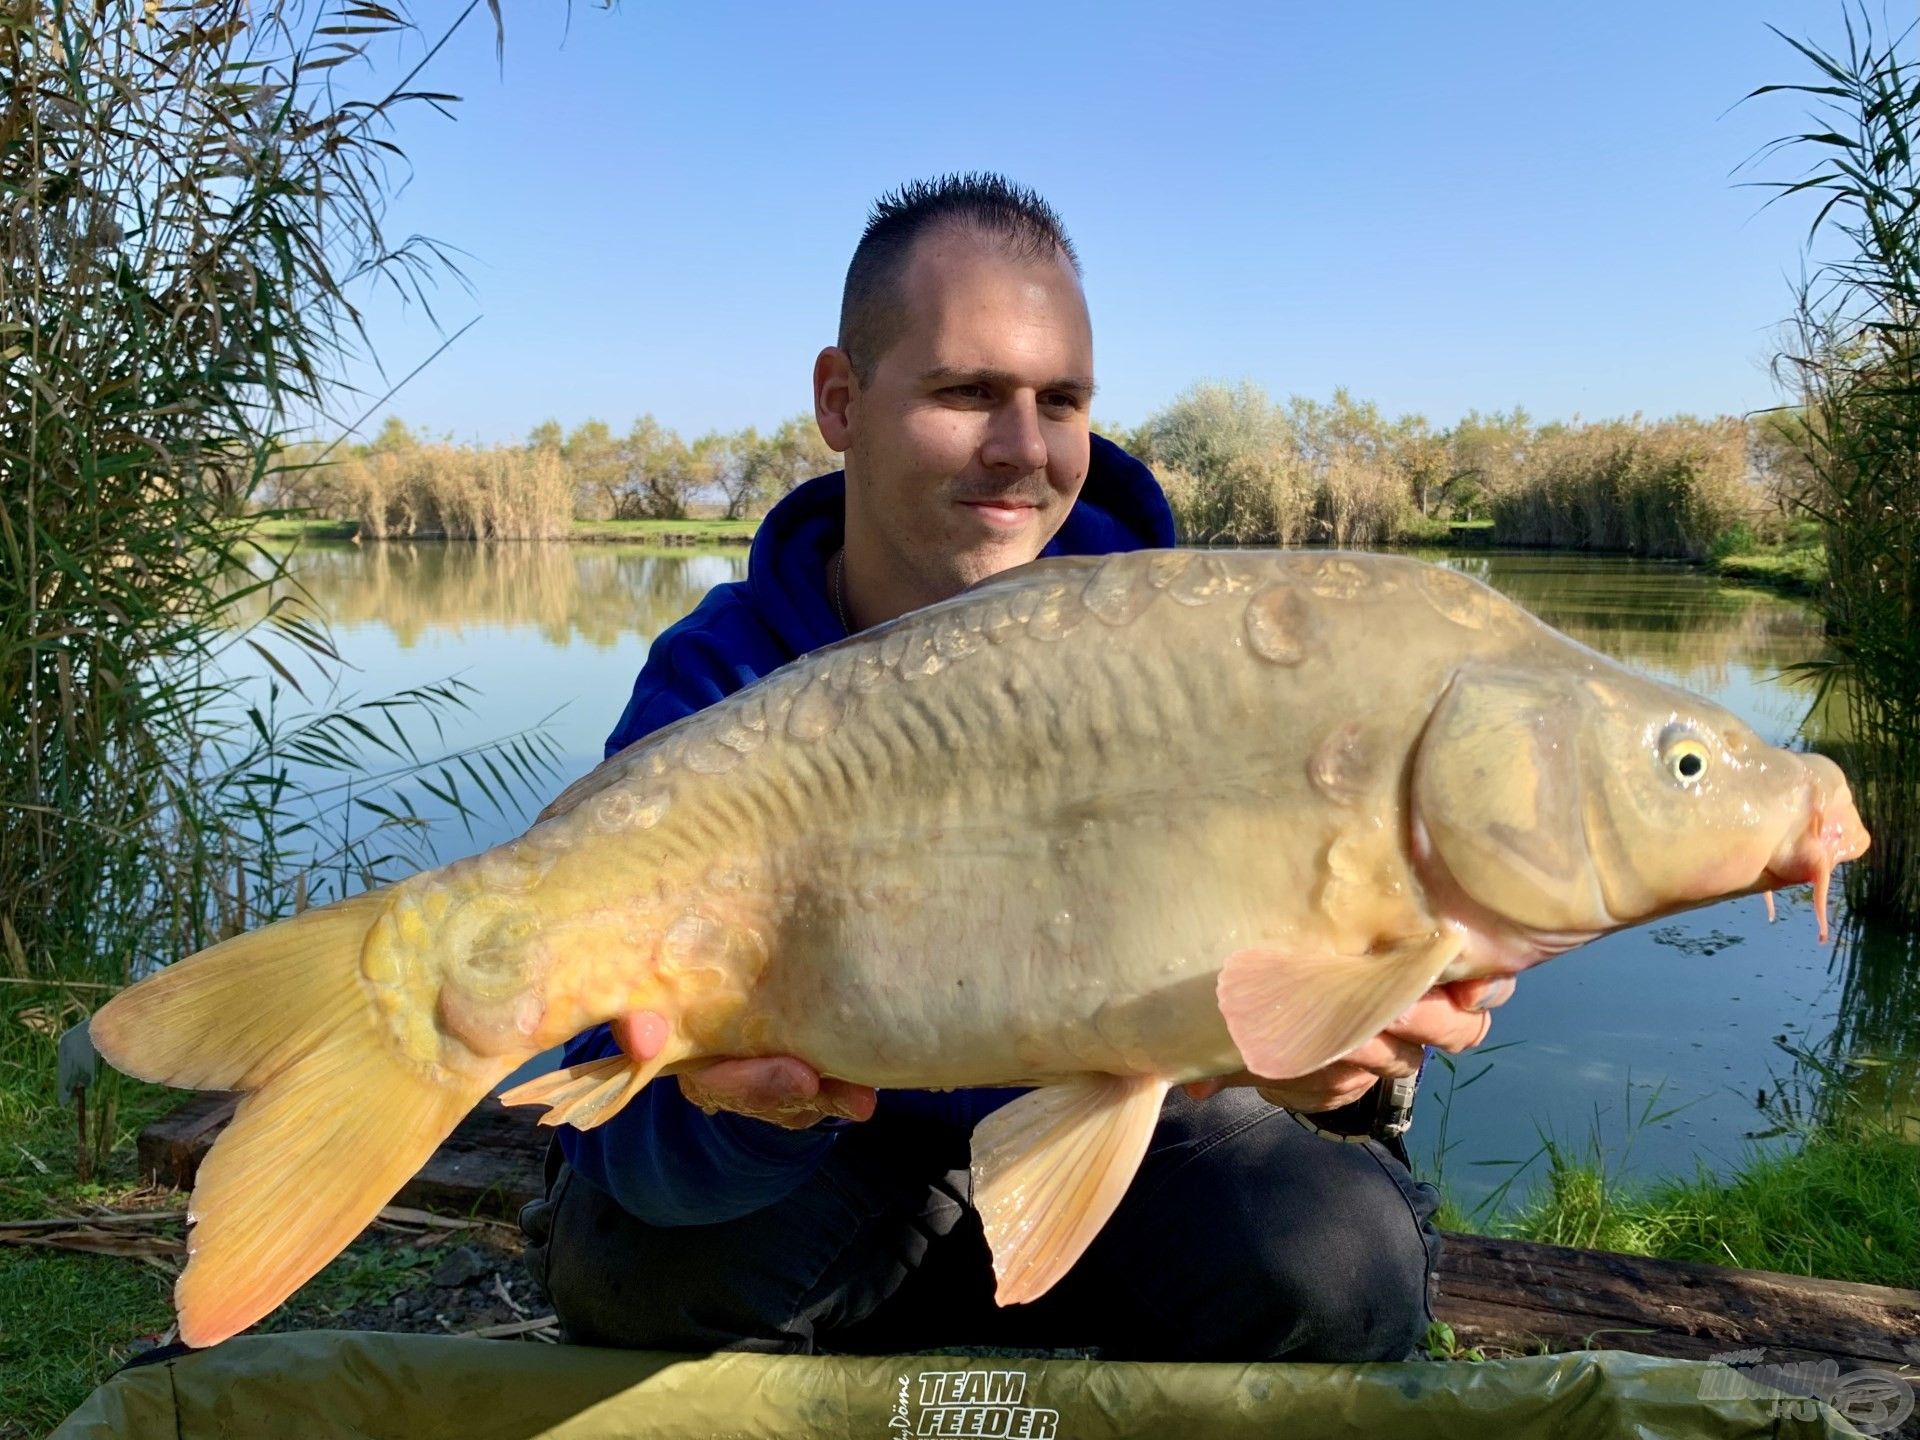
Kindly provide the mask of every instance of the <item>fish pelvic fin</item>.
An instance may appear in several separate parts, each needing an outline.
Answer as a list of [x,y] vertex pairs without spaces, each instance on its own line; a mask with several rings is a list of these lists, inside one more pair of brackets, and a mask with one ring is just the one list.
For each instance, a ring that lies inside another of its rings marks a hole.
[[545,1104],[548,1108],[538,1123],[551,1126],[564,1123],[579,1129],[591,1129],[614,1117],[668,1066],[691,1055],[694,1051],[675,1031],[669,1035],[663,1048],[648,1061],[624,1054],[564,1067],[525,1082],[499,1095],[504,1105]]
[[987,1116],[974,1131],[972,1146],[973,1197],[994,1260],[997,1305],[1024,1303],[1045,1294],[1079,1258],[1115,1210],[1145,1155],[1171,1082],[1156,1077],[1096,1074],[1033,1090]]
[[377,892],[316,909],[201,951],[119,994],[94,1016],[89,1029],[98,1049],[114,1066],[140,1078],[176,1085],[249,1091],[199,1167],[189,1203],[188,1261],[174,1288],[182,1341],[197,1347],[213,1345],[261,1319],[345,1248],[414,1173],[471,1107],[523,1056],[489,1058],[465,1069],[413,1060],[402,1052],[390,1021],[373,1005],[359,970],[366,932],[384,911],[388,897]]
[[1464,948],[1464,938],[1449,926],[1434,933],[1358,955],[1259,948],[1237,951],[1227,959],[1217,981],[1216,996],[1230,1035],[1248,1070],[1259,1076],[1280,1081],[1312,1073],[1372,1038],[1419,999]]

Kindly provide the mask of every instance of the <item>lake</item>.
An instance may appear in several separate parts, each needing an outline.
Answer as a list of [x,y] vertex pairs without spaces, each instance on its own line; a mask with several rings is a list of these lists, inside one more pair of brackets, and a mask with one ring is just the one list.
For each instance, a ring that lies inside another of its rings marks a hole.
[[[1468,1205],[1489,1194],[1550,1135],[1581,1148],[1595,1138],[1614,1167],[1640,1174],[1725,1170],[1784,1119],[1835,1101],[1842,1082],[1867,1093],[1912,1084],[1912,1054],[1892,1054],[1915,1030],[1912,937],[1861,934],[1841,923],[1837,945],[1819,945],[1805,890],[1781,893],[1779,923],[1770,925],[1758,896],[1722,904],[1595,942],[1526,974],[1481,1051],[1429,1069],[1411,1142],[1426,1175],[1443,1168],[1449,1190]],[[544,723],[560,758],[541,800],[596,763],[655,635],[693,607],[709,587],[745,575],[745,552],[654,552],[613,545],[474,544],[308,545],[296,557],[297,573],[329,620],[354,691],[366,698],[456,674],[478,691],[473,711],[447,726],[445,744],[457,748]],[[1791,741],[1809,707],[1810,691],[1780,678],[1783,668],[1821,653],[1821,622],[1802,604],[1757,590],[1729,587],[1683,565],[1563,554],[1470,552],[1429,555],[1490,583],[1551,623],[1636,669],[1712,696],[1777,744]],[[518,834],[531,815],[514,813],[473,827],[439,824],[427,840],[435,859],[448,860]]]

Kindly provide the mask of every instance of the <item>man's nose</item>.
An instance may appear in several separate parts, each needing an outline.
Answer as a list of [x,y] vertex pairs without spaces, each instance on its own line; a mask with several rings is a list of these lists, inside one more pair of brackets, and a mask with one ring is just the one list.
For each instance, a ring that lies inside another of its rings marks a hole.
[[1037,397],[1026,393],[1016,393],[993,411],[988,431],[981,449],[981,460],[987,467],[1029,474],[1045,467],[1048,454],[1037,408]]

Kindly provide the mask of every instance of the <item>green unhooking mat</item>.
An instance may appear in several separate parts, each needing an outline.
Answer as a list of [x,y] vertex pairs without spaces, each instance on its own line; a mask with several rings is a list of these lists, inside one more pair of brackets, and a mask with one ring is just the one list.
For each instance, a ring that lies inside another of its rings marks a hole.
[[1484,1363],[1308,1364],[1157,1364],[1018,1358],[768,1356],[738,1353],[696,1357],[418,1335],[308,1332],[236,1339],[211,1350],[122,1372],[100,1387],[56,1432],[56,1440],[235,1440],[252,1436],[414,1440],[614,1440],[790,1440],[794,1437],[990,1437],[994,1440],[1105,1440],[1109,1437],[1389,1437],[1393,1440],[1583,1440],[1629,1436],[1684,1440],[1851,1435],[1857,1433],[1813,1401],[1776,1396],[1724,1366],[1600,1351]]

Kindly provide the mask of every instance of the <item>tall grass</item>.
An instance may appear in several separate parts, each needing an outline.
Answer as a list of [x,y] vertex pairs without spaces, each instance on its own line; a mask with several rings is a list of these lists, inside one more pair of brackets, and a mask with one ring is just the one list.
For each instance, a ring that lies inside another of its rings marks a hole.
[[1129,440],[1138,453],[1158,466],[1181,534],[1189,543],[1293,545],[1317,540],[1347,546],[1391,543],[1402,535],[1413,512],[1411,481],[1398,462],[1377,412],[1337,391],[1330,406],[1296,398],[1284,406],[1273,404],[1259,387],[1244,382],[1237,387],[1199,384],[1147,421]]
[[1863,8],[1847,15],[1845,51],[1837,54],[1787,39],[1816,73],[1809,83],[1762,86],[1754,95],[1782,92],[1808,97],[1817,109],[1811,130],[1783,138],[1773,150],[1811,156],[1809,168],[1791,180],[1772,182],[1782,197],[1802,194],[1820,202],[1810,231],[1839,243],[1840,257],[1818,267],[1797,293],[1793,343],[1778,366],[1798,406],[1798,423],[1789,428],[1805,463],[1791,502],[1823,527],[1827,580],[1818,597],[1832,635],[1828,657],[1811,667],[1843,715],[1832,747],[1847,770],[1874,846],[1848,871],[1848,898],[1855,910],[1910,925],[1920,920],[1920,209],[1913,198],[1920,193],[1920,59],[1913,54],[1914,28],[1881,37]]
[[357,519],[364,539],[437,538],[468,540],[531,540],[559,538],[569,532],[575,494],[559,455],[550,449],[484,448],[426,444],[383,450],[340,463],[336,484],[345,495],[348,518]]
[[1420,415],[1390,420],[1340,390],[1326,403],[1295,397],[1275,404],[1256,386],[1197,385],[1123,440],[1158,467],[1182,535],[1190,543],[1384,545],[1432,532],[1442,518],[1493,517],[1496,543],[1703,559],[1736,534],[1752,539],[1774,529],[1777,510],[1756,459],[1753,428],[1738,418],[1630,420],[1536,428],[1524,413],[1466,416],[1448,431],[1435,432]]
[[1624,552],[1654,557],[1702,559],[1720,536],[1766,511],[1765,495],[1748,483],[1748,427],[1736,418],[1702,422],[1675,419],[1649,424],[1636,419],[1566,427],[1535,439],[1519,472],[1489,496],[1497,544]]
[[[359,331],[346,286],[378,276],[416,288],[439,261],[430,241],[389,246],[379,230],[392,117],[413,103],[446,101],[397,87],[354,98],[340,66],[408,22],[381,6],[211,0],[191,7],[14,5],[0,24],[0,693],[0,999],[52,996],[57,1013],[84,1012],[139,972],[293,906],[367,884],[417,850],[419,824],[396,787],[416,777],[465,805],[527,785],[545,757],[535,737],[505,746],[506,784],[466,755],[425,770],[402,720],[464,703],[461,687],[443,684],[357,704],[300,697],[301,681],[327,691],[336,657],[276,556],[253,543],[244,501],[281,459],[292,416],[326,408],[331,380]],[[93,1090],[94,1136],[111,1139],[114,1078]],[[238,677],[247,664],[278,676],[263,694]],[[249,603],[263,611],[249,629],[235,624]]]

